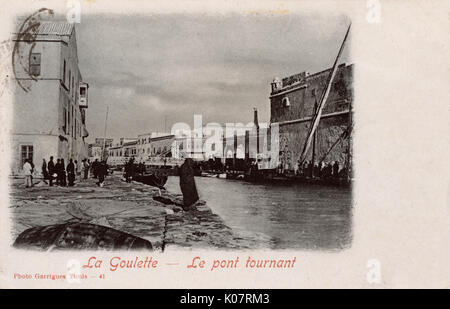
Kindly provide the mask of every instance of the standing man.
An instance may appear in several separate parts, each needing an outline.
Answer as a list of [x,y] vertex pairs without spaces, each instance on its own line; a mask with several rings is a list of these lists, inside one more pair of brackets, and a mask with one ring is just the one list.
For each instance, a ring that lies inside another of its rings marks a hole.
[[32,168],[31,164],[30,164],[28,159],[26,159],[24,164],[23,166],[23,170],[25,178],[25,187],[28,188],[32,186]]
[[48,179],[47,163],[46,163],[45,159],[43,159],[42,168],[41,166],[42,171],[43,181],[47,184],[46,180]]
[[106,174],[107,174],[107,166],[105,161],[101,161],[103,162],[98,163],[97,168],[97,172],[98,180],[99,180],[97,184],[98,186],[103,187]]
[[29,160],[29,162],[31,166],[31,186],[33,186],[33,174],[35,171],[35,167],[33,162],[31,161],[33,160]]
[[94,178],[98,178],[99,165],[101,165],[101,163],[99,163],[98,159],[94,159],[96,160],[92,163],[93,176]]
[[60,166],[61,178],[61,185],[64,187],[68,186],[67,185],[66,174],[65,163],[63,158],[62,157]]
[[56,185],[59,186],[61,185],[61,159],[58,158],[56,163],[55,166],[55,170],[54,168],[56,175]]
[[49,177],[49,186],[53,186],[53,180],[54,176],[53,175],[55,172],[55,166],[53,160],[53,156],[50,156],[50,159],[48,165],[47,165]]
[[198,192],[197,191],[194,176],[194,172],[193,161],[191,158],[187,158],[181,166],[180,171],[180,186],[183,196],[183,210],[187,211],[191,209],[191,206],[199,200]]
[[334,178],[338,178],[339,176],[339,165],[338,161],[335,161],[333,167],[333,174]]
[[70,159],[69,164],[68,164],[66,169],[67,173],[68,182],[68,186],[74,186],[75,176],[75,166],[72,159]]
[[74,161],[75,171],[75,179],[79,179],[77,178],[81,175],[80,166],[81,165],[79,165],[77,160]]
[[85,159],[83,159],[83,179],[88,179],[89,169],[89,165],[87,160]]
[[130,182],[130,165],[131,159],[127,162],[126,162],[124,167],[125,177],[126,182]]

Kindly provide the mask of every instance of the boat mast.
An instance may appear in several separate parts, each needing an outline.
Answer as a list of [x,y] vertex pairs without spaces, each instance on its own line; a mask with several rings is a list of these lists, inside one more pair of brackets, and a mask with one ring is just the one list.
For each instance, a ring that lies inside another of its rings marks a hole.
[[348,136],[348,140],[347,159],[347,181],[349,182],[351,181],[352,165],[352,133],[353,129],[352,110],[352,103],[353,99],[351,98],[350,97],[349,108],[349,118],[348,129],[347,129],[349,133]]
[[[316,132],[314,132],[313,137],[313,141],[312,156],[311,163],[312,161],[311,170],[311,178],[315,177],[314,176],[314,172],[315,158],[316,138]],[[317,113],[317,98],[314,92],[315,103],[314,108],[314,113]]]
[[106,143],[106,138],[107,126],[107,122],[109,110],[109,105],[107,105],[107,107],[105,121],[104,137],[102,149],[101,159],[103,162],[104,158],[104,154]]
[[328,97],[331,89],[331,85],[337,70],[337,64],[342,52],[351,27],[351,24],[350,24],[344,38],[336,58],[329,76],[326,89],[322,95],[319,105],[315,114],[313,118],[311,127],[309,131],[308,136],[305,142],[302,152],[300,156],[300,164],[303,164],[310,146],[314,134],[318,126],[322,113],[324,107]]

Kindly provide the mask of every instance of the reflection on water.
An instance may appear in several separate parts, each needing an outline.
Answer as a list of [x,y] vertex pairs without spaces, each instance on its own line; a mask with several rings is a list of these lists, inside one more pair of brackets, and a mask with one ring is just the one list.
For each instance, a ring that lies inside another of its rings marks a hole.
[[[331,250],[349,247],[351,242],[351,220],[352,216],[351,197],[351,190],[347,188],[313,185],[291,184],[292,185],[256,184],[242,181],[213,178],[197,177],[196,182],[200,198],[206,201],[208,205],[213,211],[224,219],[227,225],[231,227],[244,238],[249,234],[257,235],[258,243],[253,247],[276,249],[324,249]],[[169,177],[166,187],[169,191],[180,193],[179,177]]]

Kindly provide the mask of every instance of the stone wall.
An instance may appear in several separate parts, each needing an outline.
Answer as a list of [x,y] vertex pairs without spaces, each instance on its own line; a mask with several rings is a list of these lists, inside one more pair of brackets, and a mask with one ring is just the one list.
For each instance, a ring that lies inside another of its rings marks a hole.
[[[311,123],[311,119],[314,114],[316,104],[320,104],[320,98],[325,89],[330,69],[311,75],[305,75],[304,79],[293,84],[288,82],[289,78],[283,79],[283,87],[275,90],[271,96],[271,123],[280,123],[280,156],[279,160],[287,170],[293,170],[300,157]],[[349,110],[353,100],[353,65],[340,65],[338,69],[327,101],[322,113],[322,117],[316,132],[315,162],[319,162],[326,154],[324,162],[338,161],[342,168],[348,160],[349,138],[340,138],[349,126],[350,120]],[[312,143],[307,154],[306,160],[311,161],[313,148]],[[327,155],[327,153],[339,138],[340,140]],[[293,123],[283,123],[287,121],[293,121]],[[290,104],[285,104],[287,99]]]

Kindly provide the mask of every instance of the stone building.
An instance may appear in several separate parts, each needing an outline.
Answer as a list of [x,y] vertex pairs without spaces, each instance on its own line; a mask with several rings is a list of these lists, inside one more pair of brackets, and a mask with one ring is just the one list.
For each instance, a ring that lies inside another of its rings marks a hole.
[[[171,144],[173,140],[173,135],[168,133],[158,132],[152,132],[150,133],[146,133],[138,135],[138,147],[137,145],[138,159],[140,160],[144,160],[151,156],[155,156],[158,151],[158,147],[151,143],[152,140],[156,142],[160,137],[161,142],[167,144]],[[160,151],[158,154],[162,152]]]
[[90,161],[90,162],[94,162],[96,160],[100,161],[102,158],[102,151],[103,149],[102,144],[92,143],[88,145],[88,157]]
[[138,139],[134,138],[125,138],[123,137],[113,141],[111,146],[108,149],[108,153],[107,164],[113,166],[122,165],[126,163],[131,157],[137,157],[137,151]]
[[[327,84],[331,68],[320,72],[312,74],[304,72],[280,80],[276,78],[273,82],[270,95],[271,113],[271,125],[277,123],[279,127],[279,161],[285,170],[294,170],[302,152],[315,111]],[[351,148],[351,138],[346,134],[351,125],[351,115],[353,96],[353,65],[340,64],[332,84],[329,96],[323,110],[319,125],[317,129],[315,138],[307,154],[306,160],[318,163],[322,160],[326,162],[338,161],[341,168],[348,165]]]
[[12,174],[20,174],[25,159],[31,159],[35,165],[37,172],[41,172],[42,158],[48,162],[50,156],[57,158],[64,158],[66,163],[71,158],[79,161],[88,157],[87,146],[85,139],[88,135],[85,120],[85,113],[88,106],[88,84],[83,81],[78,65],[76,34],[74,25],[64,22],[41,22],[36,30],[33,44],[29,43],[29,38],[13,33],[13,41],[17,47],[17,53],[13,56],[15,64],[15,82],[13,83],[14,99],[12,137]]
[[95,138],[95,144],[100,145],[103,147],[108,148],[112,146],[114,141],[114,139],[112,138]]
[[105,159],[107,160],[109,152],[109,148],[111,147],[113,143],[113,139],[111,138],[95,138],[95,142],[88,145],[88,156],[91,162],[95,161],[96,159],[100,161],[100,160]]

